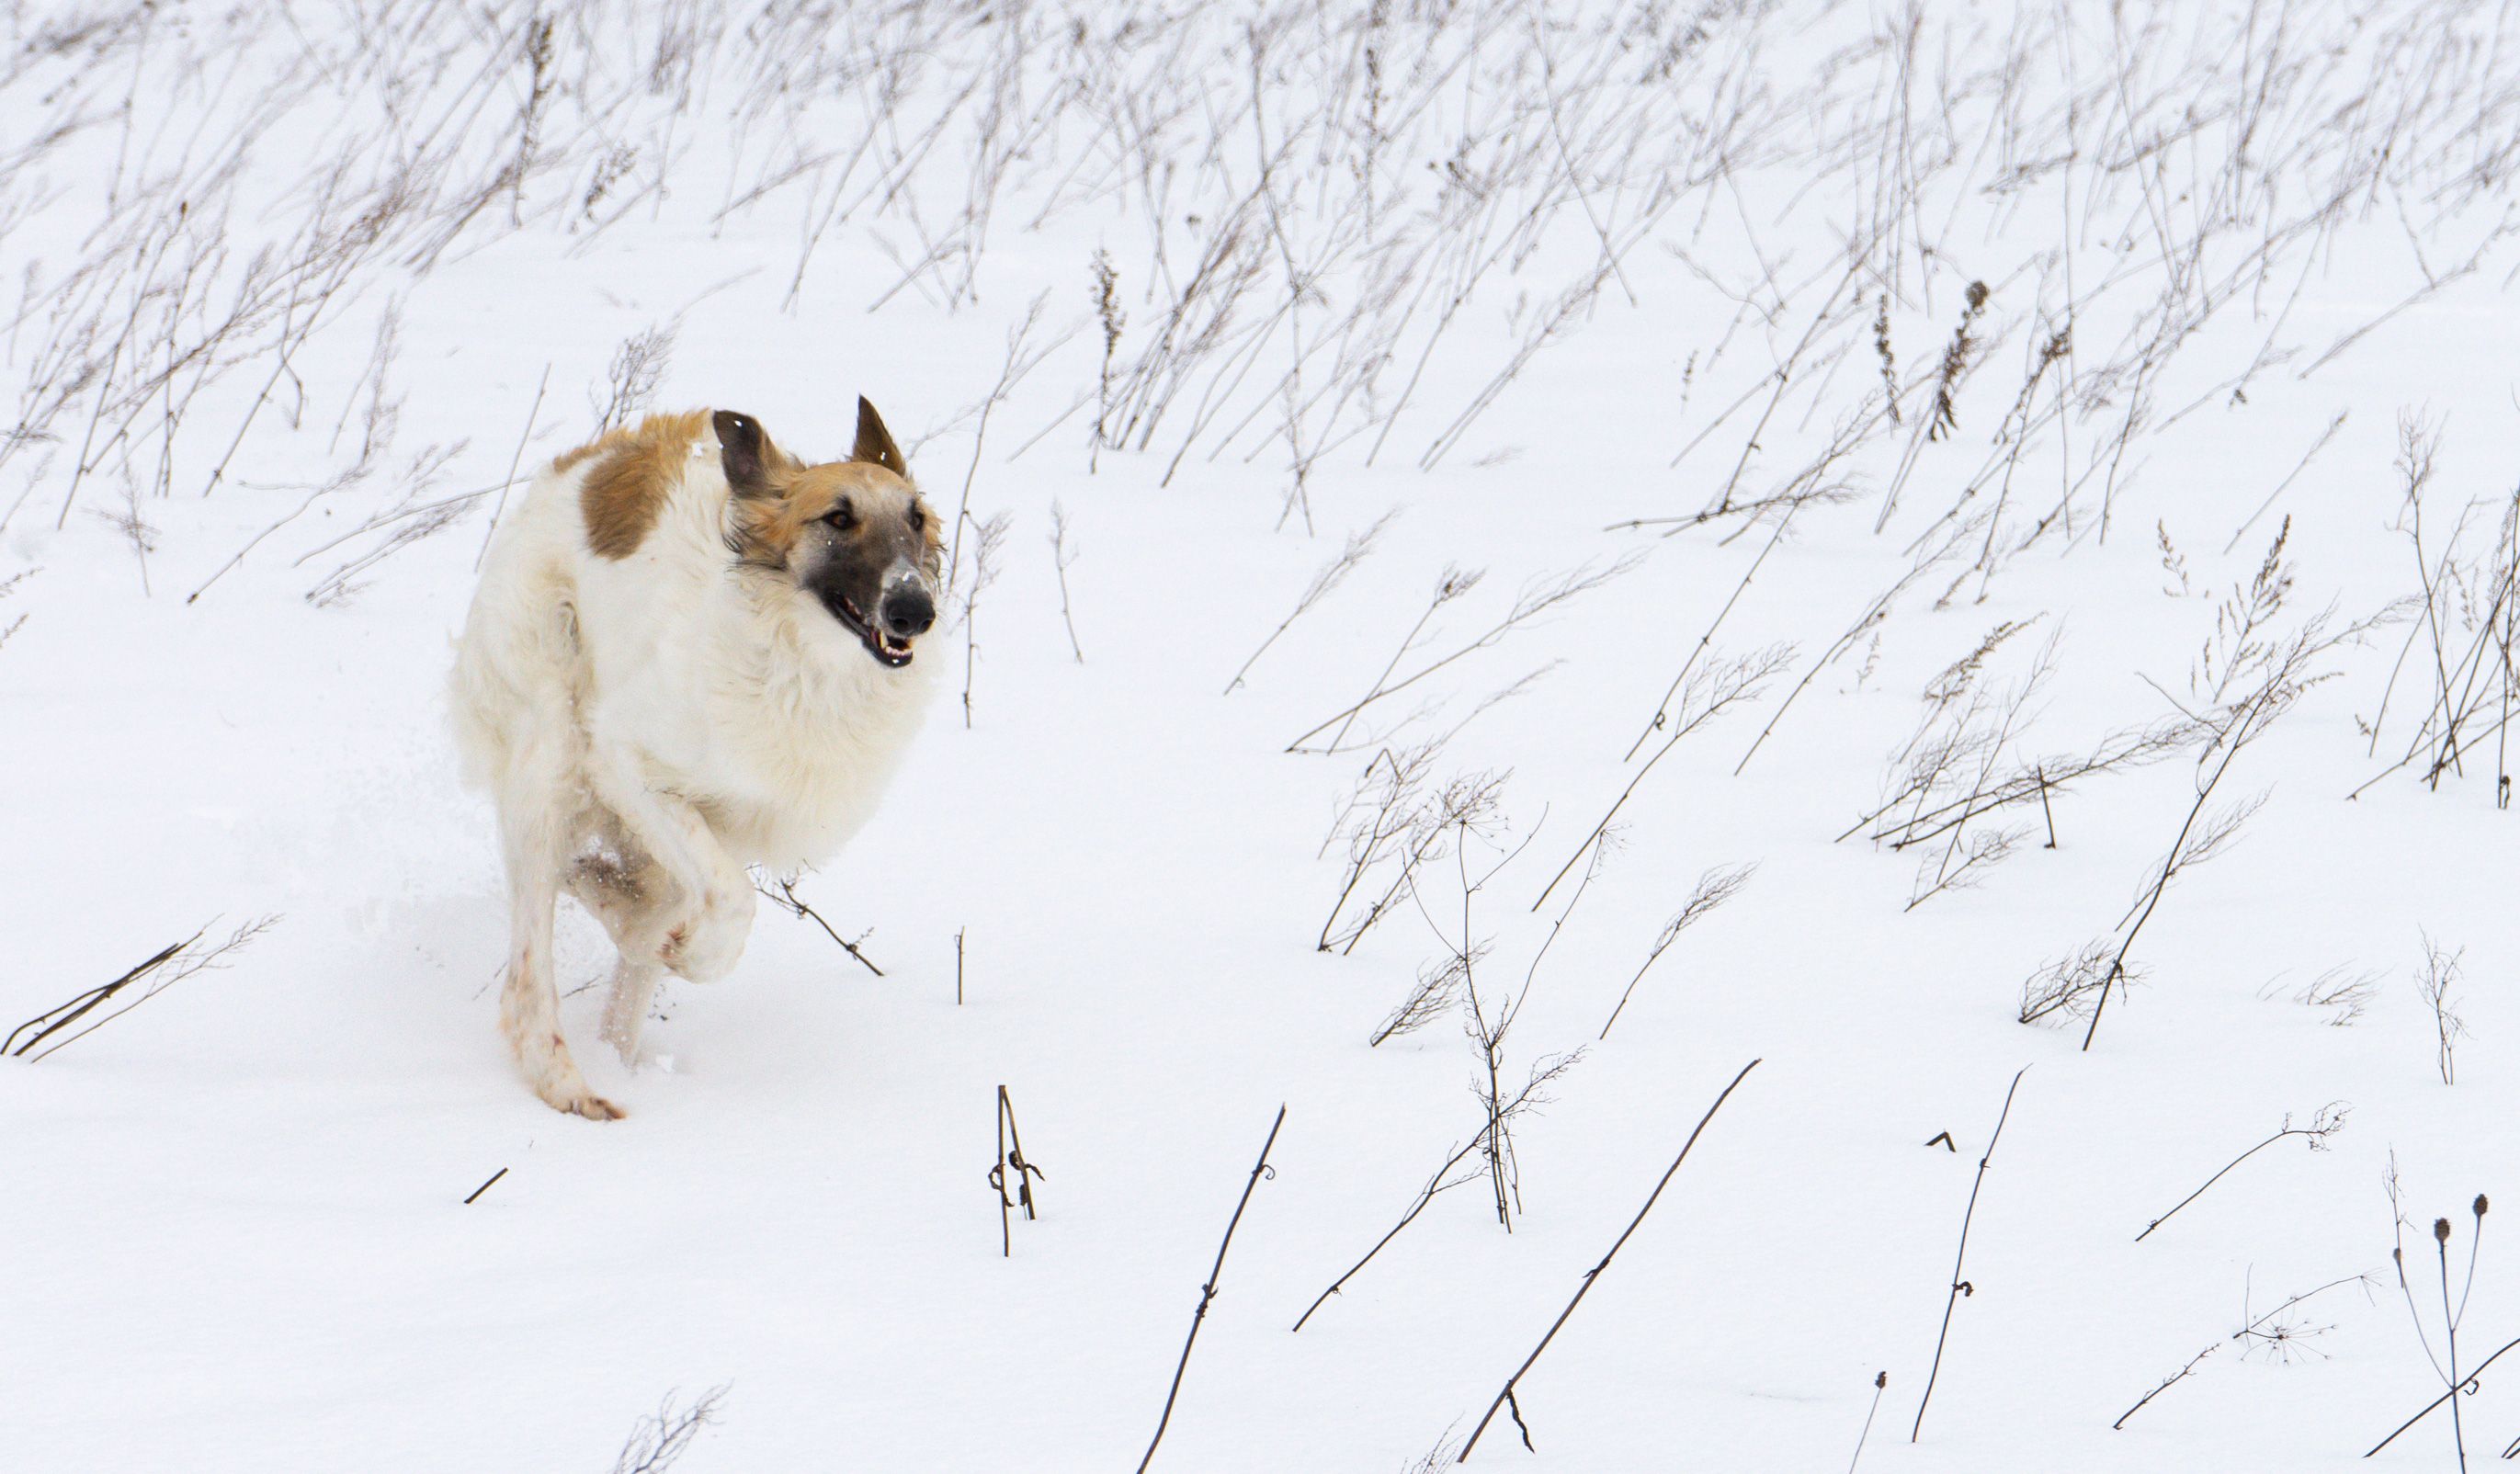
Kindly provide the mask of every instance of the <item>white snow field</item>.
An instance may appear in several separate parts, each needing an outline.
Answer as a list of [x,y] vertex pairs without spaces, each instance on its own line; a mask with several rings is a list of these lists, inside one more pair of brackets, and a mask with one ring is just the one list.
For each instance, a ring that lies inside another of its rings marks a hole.
[[[2520,927],[2508,785],[2520,506],[2520,17],[2479,3],[1639,4],[1256,0],[1249,4],[98,3],[11,7],[0,70],[0,1471],[1131,1470],[1146,1460],[1229,1222],[1249,1188],[1150,1467],[1177,1472],[1448,1467],[1520,1370],[1467,1462],[1547,1471],[2456,1470],[2520,1440],[2520,1360],[2476,1369],[2520,1332]],[[596,1040],[603,934],[563,907],[563,1018],[616,1124],[559,1116],[524,1089],[494,1022],[507,916],[489,806],[457,781],[442,691],[479,553],[515,478],[645,408],[735,407],[807,453],[842,454],[861,393],[881,409],[957,542],[936,709],[877,820],[794,891],[882,972],[768,904],[731,980],[667,988],[635,1073]],[[1038,1177],[1033,1222],[990,1187],[1002,1086]],[[189,937],[193,943],[66,1023],[82,999]]]

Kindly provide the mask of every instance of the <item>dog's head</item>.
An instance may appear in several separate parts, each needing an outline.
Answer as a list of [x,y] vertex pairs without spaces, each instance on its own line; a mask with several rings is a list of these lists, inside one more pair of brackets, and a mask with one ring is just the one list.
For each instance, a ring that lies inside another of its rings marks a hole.
[[755,420],[733,411],[717,411],[712,420],[733,499],[729,542],[745,565],[775,571],[817,600],[881,665],[896,668],[911,664],[915,642],[935,623],[942,546],[937,517],[922,504],[900,452],[872,405],[861,397],[855,447],[847,460],[810,466],[775,446]]

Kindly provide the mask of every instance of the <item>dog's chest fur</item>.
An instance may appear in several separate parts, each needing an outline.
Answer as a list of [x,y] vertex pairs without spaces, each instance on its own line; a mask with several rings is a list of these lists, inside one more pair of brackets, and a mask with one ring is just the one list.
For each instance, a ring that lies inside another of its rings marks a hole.
[[783,869],[823,858],[864,826],[922,722],[935,668],[931,658],[895,671],[875,663],[852,637],[838,633],[828,613],[792,592],[782,598],[752,599],[742,615],[721,628],[708,685],[708,738],[693,792],[728,849],[742,859]]

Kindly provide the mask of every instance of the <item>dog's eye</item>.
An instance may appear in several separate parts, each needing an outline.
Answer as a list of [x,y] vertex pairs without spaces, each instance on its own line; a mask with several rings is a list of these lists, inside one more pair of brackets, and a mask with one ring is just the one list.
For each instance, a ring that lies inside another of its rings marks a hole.
[[920,506],[913,504],[907,514],[908,524],[912,532],[917,533],[922,531],[925,525],[925,514]]
[[822,519],[836,530],[845,531],[852,529],[856,524],[857,520],[853,506],[846,498],[841,498]]

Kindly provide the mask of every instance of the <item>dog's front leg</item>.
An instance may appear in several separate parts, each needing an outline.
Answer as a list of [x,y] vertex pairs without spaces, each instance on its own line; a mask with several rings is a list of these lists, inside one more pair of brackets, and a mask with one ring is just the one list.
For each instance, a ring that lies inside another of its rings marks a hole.
[[729,856],[698,809],[683,800],[668,798],[664,806],[709,878],[698,892],[698,904],[683,910],[667,930],[658,958],[674,974],[694,982],[713,982],[731,973],[744,950],[755,916],[756,896],[748,871]]
[[747,873],[724,850],[696,807],[685,798],[651,787],[634,755],[599,742],[587,766],[596,795],[611,812],[629,840],[651,857],[669,878],[672,897],[656,925],[652,956],[632,960],[657,962],[690,981],[712,982],[733,969],[748,937],[756,900]]

